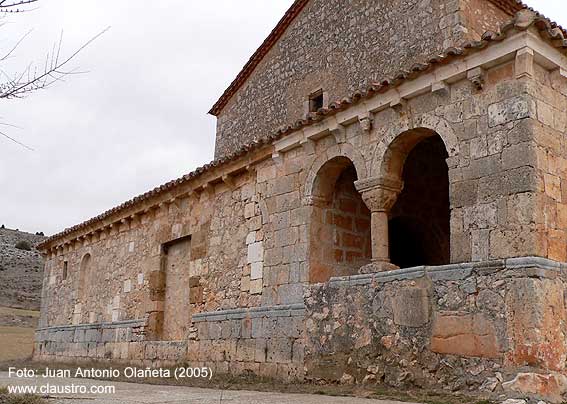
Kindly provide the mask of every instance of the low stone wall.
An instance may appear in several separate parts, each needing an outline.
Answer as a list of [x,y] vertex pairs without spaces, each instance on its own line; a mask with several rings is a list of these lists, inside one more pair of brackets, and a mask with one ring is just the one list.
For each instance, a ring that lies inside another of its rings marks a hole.
[[551,401],[562,402],[561,395],[566,392],[565,359],[567,355],[565,294],[567,274],[563,264],[540,258],[528,257],[487,262],[412,268],[391,272],[336,278],[325,284],[313,285],[306,293],[306,339],[305,360],[306,378],[318,381],[352,383],[384,383],[391,386],[441,387],[449,390],[480,391],[513,395],[534,395]]
[[251,372],[258,375],[286,380],[297,380],[303,377],[304,324],[305,306],[301,304],[285,305],[227,310],[195,314],[192,319],[194,327],[190,331],[188,341],[147,341],[144,334],[145,320],[137,320],[109,323],[51,327],[37,330],[35,352],[34,357],[39,360],[74,361],[107,360],[143,365],[170,366],[183,363],[192,366],[208,366],[216,373],[237,375]]
[[195,338],[189,341],[188,359],[190,363],[205,362],[219,373],[234,374],[253,373],[261,376],[275,378],[286,381],[303,378],[304,325],[305,308],[303,304],[285,305],[221,311],[193,315]]
[[128,348],[131,343],[136,343],[144,339],[145,320],[129,320],[109,323],[100,323],[58,326],[37,329],[34,353],[34,358],[41,360],[59,360],[63,361],[71,359],[76,360],[82,358],[86,360],[107,359],[125,359],[129,357]]

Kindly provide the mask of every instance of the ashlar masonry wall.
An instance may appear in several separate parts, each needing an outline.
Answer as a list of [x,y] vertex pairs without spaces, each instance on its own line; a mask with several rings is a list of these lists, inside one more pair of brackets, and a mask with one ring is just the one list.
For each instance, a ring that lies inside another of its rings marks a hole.
[[257,138],[271,134],[281,127],[305,118],[309,95],[318,90],[323,90],[326,104],[342,99],[361,87],[394,75],[415,63],[419,63],[451,46],[458,46],[468,39],[478,40],[485,31],[496,29],[511,17],[487,0],[390,0],[379,2],[373,1],[311,0],[287,29],[284,35],[265,56],[245,84],[231,98],[218,116],[215,157],[225,156],[232,150]]

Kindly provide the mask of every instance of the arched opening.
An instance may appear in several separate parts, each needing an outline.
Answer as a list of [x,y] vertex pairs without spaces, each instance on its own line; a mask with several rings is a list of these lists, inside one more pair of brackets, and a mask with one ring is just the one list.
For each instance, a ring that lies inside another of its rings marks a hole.
[[400,167],[402,171],[401,175],[404,186],[389,214],[389,231],[390,259],[393,264],[403,268],[422,265],[441,265],[450,263],[450,215],[448,167],[446,161],[448,155],[442,138],[434,132],[425,130],[417,130],[415,134],[406,133],[411,142],[405,144],[402,138],[396,150],[398,156],[405,156],[393,165]]
[[84,307],[86,306],[88,299],[88,294],[90,279],[91,255],[87,253],[81,260],[79,276],[78,294],[77,297],[79,302]]
[[369,263],[371,258],[370,212],[366,206],[359,192],[355,189],[354,182],[358,179],[355,167],[350,159],[341,156],[331,159],[322,166],[315,177],[312,194],[313,206],[310,234],[310,279],[311,283],[324,282],[335,276],[355,275],[361,266]]

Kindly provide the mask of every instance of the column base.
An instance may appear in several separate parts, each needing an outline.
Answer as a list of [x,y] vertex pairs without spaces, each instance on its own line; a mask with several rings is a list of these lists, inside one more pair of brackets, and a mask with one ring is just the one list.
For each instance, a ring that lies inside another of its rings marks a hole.
[[389,262],[383,261],[375,261],[360,268],[359,274],[368,274],[373,273],[390,271],[399,269],[399,267]]

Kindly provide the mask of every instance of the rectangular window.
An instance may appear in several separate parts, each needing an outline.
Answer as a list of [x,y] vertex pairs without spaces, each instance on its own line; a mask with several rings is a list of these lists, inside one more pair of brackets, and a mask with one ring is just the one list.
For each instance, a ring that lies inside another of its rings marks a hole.
[[65,280],[67,279],[68,275],[68,263],[69,262],[65,261],[63,263],[63,270],[62,279]]
[[316,112],[324,106],[324,96],[323,91],[322,89],[312,93],[309,97],[309,112]]

